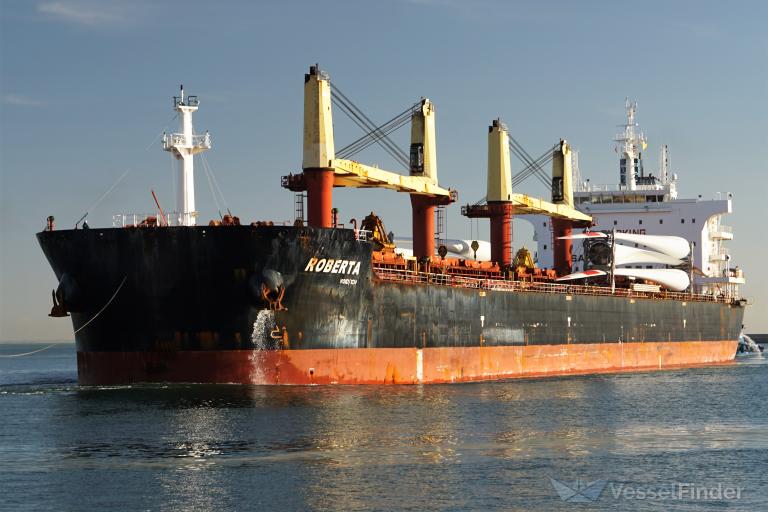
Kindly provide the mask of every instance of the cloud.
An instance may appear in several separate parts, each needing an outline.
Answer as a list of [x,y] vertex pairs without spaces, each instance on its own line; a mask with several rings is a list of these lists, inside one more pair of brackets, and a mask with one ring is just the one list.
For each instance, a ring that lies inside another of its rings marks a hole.
[[31,98],[19,95],[13,94],[7,94],[2,97],[3,103],[10,105],[16,106],[29,107],[39,107],[44,105],[44,102]]
[[128,20],[127,13],[124,8],[115,3],[105,2],[71,1],[57,1],[38,4],[37,8],[37,12],[54,19],[58,20],[82,25],[95,26],[112,25],[121,23]]

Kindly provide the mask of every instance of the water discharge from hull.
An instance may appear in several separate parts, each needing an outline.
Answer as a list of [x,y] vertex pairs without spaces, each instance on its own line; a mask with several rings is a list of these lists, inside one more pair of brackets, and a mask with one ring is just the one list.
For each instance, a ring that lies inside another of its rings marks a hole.
[[251,377],[251,382],[255,384],[263,384],[267,383],[264,371],[266,363],[265,352],[274,348],[274,341],[271,336],[271,333],[274,329],[276,325],[275,318],[275,312],[267,309],[263,309],[258,311],[256,319],[253,323],[253,328],[251,336],[251,341],[253,345],[253,350],[248,358],[252,366]]
[[274,311],[263,309],[257,313],[257,317],[253,324],[253,330],[251,336],[251,341],[255,350],[267,350],[273,348],[274,343],[270,334],[275,329],[275,315]]

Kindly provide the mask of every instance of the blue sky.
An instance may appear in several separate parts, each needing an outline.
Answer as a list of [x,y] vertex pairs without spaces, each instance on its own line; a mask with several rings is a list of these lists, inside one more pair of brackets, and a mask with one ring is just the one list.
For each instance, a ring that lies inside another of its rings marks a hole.
[[[432,0],[273,2],[116,2],[83,0],[0,2],[0,340],[72,339],[70,322],[46,317],[55,278],[33,237],[52,213],[61,227],[71,226],[127,170],[126,178],[88,216],[91,226],[110,226],[112,213],[153,211],[151,189],[167,204],[173,206],[171,162],[155,141],[162,129],[176,130],[170,103],[179,83],[202,100],[195,129],[211,131],[215,148],[206,155],[230,209],[244,219],[292,219],[293,195],[279,188],[279,175],[299,171],[301,161],[302,79],[309,65],[318,61],[335,83],[376,121],[384,122],[424,95],[437,105],[438,165],[441,184],[459,189],[460,203],[473,202],[485,195],[486,125],[499,115],[509,126],[511,134],[536,157],[562,136],[579,149],[581,172],[595,183],[615,183],[617,163],[611,140],[623,114],[625,95],[639,102],[638,120],[649,137],[646,168],[657,169],[659,143],[670,144],[672,169],[681,176],[681,196],[710,198],[718,191],[734,193],[734,214],[725,221],[736,230],[730,246],[734,262],[747,271],[748,285],[741,290],[753,303],[746,320],[749,332],[768,332],[768,279],[764,261],[768,167],[764,153],[768,137],[768,38],[764,29],[768,8],[764,2],[582,2],[531,2]],[[404,235],[410,231],[408,197],[389,192],[336,190],[333,197],[345,220],[376,210],[391,230]],[[196,180],[198,210],[203,220],[216,217],[216,207],[199,164]],[[470,226],[454,205],[448,216],[449,236],[470,237]],[[336,145],[343,146],[359,135],[352,124],[336,111]],[[399,170],[387,156],[373,149],[359,156],[360,160]],[[531,180],[521,190],[546,197],[546,189]],[[520,220],[514,225],[521,241],[530,236],[530,229]],[[404,146],[409,133],[402,129],[395,136]]]

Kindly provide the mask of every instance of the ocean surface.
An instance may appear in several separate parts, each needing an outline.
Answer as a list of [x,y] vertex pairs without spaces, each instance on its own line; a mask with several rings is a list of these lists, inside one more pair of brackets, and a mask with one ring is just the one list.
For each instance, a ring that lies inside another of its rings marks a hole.
[[[749,357],[727,366],[657,372],[450,385],[402,386],[271,387],[224,385],[160,385],[85,387],[76,385],[74,346],[68,343],[22,357],[0,357],[0,510],[169,510],[200,511],[241,510],[652,510],[768,510],[768,359]],[[0,345],[0,356],[28,352],[44,345]]]

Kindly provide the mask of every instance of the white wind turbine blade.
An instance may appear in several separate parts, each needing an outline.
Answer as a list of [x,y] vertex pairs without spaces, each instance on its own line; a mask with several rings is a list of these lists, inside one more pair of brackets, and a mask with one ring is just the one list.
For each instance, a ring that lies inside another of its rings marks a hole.
[[564,276],[557,278],[556,281],[563,281],[581,279],[598,276],[607,275],[605,271],[595,269],[591,269],[580,272],[574,273]]
[[688,241],[681,237],[673,236],[645,235],[625,233],[617,233],[615,235],[617,241],[636,243],[657,251],[661,252],[671,257],[681,259],[687,257],[690,251],[690,247]]
[[653,264],[660,264],[676,266],[682,264],[682,260],[670,256],[664,253],[637,248],[629,247],[617,244],[615,246],[615,259],[616,265],[621,265],[642,263]]
[[621,276],[634,277],[655,282],[673,291],[683,291],[688,288],[690,281],[687,273],[681,270],[675,269],[645,269],[617,268],[614,275]]

